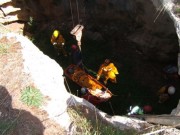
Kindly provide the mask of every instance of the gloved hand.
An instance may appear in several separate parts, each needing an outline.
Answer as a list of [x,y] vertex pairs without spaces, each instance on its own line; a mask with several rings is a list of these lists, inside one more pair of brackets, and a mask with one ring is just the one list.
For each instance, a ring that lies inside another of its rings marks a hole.
[[64,46],[64,43],[61,44]]
[[58,42],[54,42],[53,45],[56,45],[57,43]]
[[97,80],[101,79],[100,78],[99,74],[98,76],[97,74]]

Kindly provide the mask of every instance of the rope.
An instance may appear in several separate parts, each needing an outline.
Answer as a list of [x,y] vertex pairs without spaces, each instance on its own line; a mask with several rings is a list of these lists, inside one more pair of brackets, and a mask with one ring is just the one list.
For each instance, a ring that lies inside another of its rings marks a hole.
[[[67,81],[65,77],[64,78],[65,82],[67,86],[70,93],[72,94],[71,90]],[[73,100],[73,101],[76,106],[75,100]],[[73,99],[74,99],[74,98],[73,97]],[[70,101],[69,100],[69,102],[70,102]]]
[[73,25],[74,28],[74,19],[72,9],[72,5],[71,0],[69,0],[70,4],[71,13]]
[[78,22],[80,25],[79,15],[79,11],[78,4],[78,0],[76,0],[77,12],[78,18]]
[[158,14],[154,20],[155,23],[156,21],[160,15],[161,13],[161,11],[162,13],[164,9],[165,11],[165,7],[162,7]]
[[72,94],[71,90],[65,77],[64,78],[65,82],[68,88],[68,91]]
[[77,91],[77,97],[78,95],[78,89]]
[[82,63],[83,67],[89,72],[87,73],[92,73],[95,77],[97,74],[98,73],[92,70],[87,68],[84,64],[85,63]]
[[83,4],[84,8],[84,16],[86,19],[86,8],[85,4]]
[[111,109],[113,113],[113,115],[115,115],[114,110],[110,101],[109,100],[109,104]]
[[[71,14],[72,17],[73,27],[75,26],[74,23],[74,18],[72,9],[72,5],[71,0],[69,0],[70,4]],[[80,25],[79,12],[78,0],[76,0],[76,5],[77,9],[76,7],[77,11],[78,18],[78,22]]]

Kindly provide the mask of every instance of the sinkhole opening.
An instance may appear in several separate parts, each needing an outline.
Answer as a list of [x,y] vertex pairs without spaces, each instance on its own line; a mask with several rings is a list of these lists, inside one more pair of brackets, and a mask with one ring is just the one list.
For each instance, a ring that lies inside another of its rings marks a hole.
[[[110,59],[117,68],[119,73],[117,76],[117,83],[112,83],[109,80],[105,86],[102,79],[98,80],[114,94],[109,100],[98,105],[96,107],[105,112],[112,115],[127,115],[130,106],[138,106],[142,107],[148,105],[152,107],[150,114],[170,114],[173,109],[177,106],[180,96],[180,80],[177,74],[177,57],[179,50],[178,38],[174,27],[174,23],[166,12],[157,18],[156,9],[150,1],[146,2],[148,3],[138,2],[131,4],[130,8],[126,2],[122,10],[117,10],[113,3],[108,4],[112,10],[106,7],[107,11],[102,13],[102,7],[97,14],[93,14],[94,6],[88,6],[89,3],[85,3],[88,9],[86,18],[82,22],[84,26],[83,35],[81,41],[82,43],[81,48],[82,60],[88,74],[95,78],[100,65],[104,62],[105,59]],[[71,46],[72,45],[77,43],[76,39],[70,33],[73,27],[71,21],[64,19],[64,23],[61,21],[36,22],[34,19],[34,24],[30,26],[26,23],[26,28],[23,34],[31,33],[31,38],[35,45],[47,55],[56,60],[64,70],[72,63]],[[65,49],[68,54],[67,58],[62,55],[57,55],[50,41],[51,35],[55,29],[59,29],[65,40]],[[65,85],[68,91],[73,94],[80,97],[82,96],[81,87],[70,78],[66,77],[67,82]],[[160,98],[158,94],[159,90],[164,86],[170,86],[170,84],[174,86],[176,90],[174,94],[170,95],[166,100],[159,102]],[[117,11],[116,14],[113,13]]]

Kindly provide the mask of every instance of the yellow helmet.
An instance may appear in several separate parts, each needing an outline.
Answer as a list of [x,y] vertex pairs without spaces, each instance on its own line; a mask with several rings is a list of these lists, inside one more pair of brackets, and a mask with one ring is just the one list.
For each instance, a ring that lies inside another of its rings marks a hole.
[[59,35],[60,33],[58,30],[54,30],[53,35],[56,39]]

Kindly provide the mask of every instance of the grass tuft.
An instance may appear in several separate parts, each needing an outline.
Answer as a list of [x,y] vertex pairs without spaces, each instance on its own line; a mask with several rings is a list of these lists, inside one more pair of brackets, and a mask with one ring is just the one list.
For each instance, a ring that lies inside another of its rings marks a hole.
[[180,13],[180,7],[176,7],[178,8],[175,8],[175,13]]
[[37,89],[33,87],[29,86],[30,87],[26,87],[21,93],[21,101],[27,105],[29,106],[33,106],[38,107],[42,106],[43,100],[43,96],[41,92]]
[[100,120],[96,119],[97,120],[91,120],[86,117],[85,116],[81,110],[76,105],[76,108],[68,108],[68,113],[71,119],[74,123],[74,127],[73,135],[105,135],[134,135],[137,133],[134,130],[122,131],[117,128],[114,127],[110,125],[104,123]]

